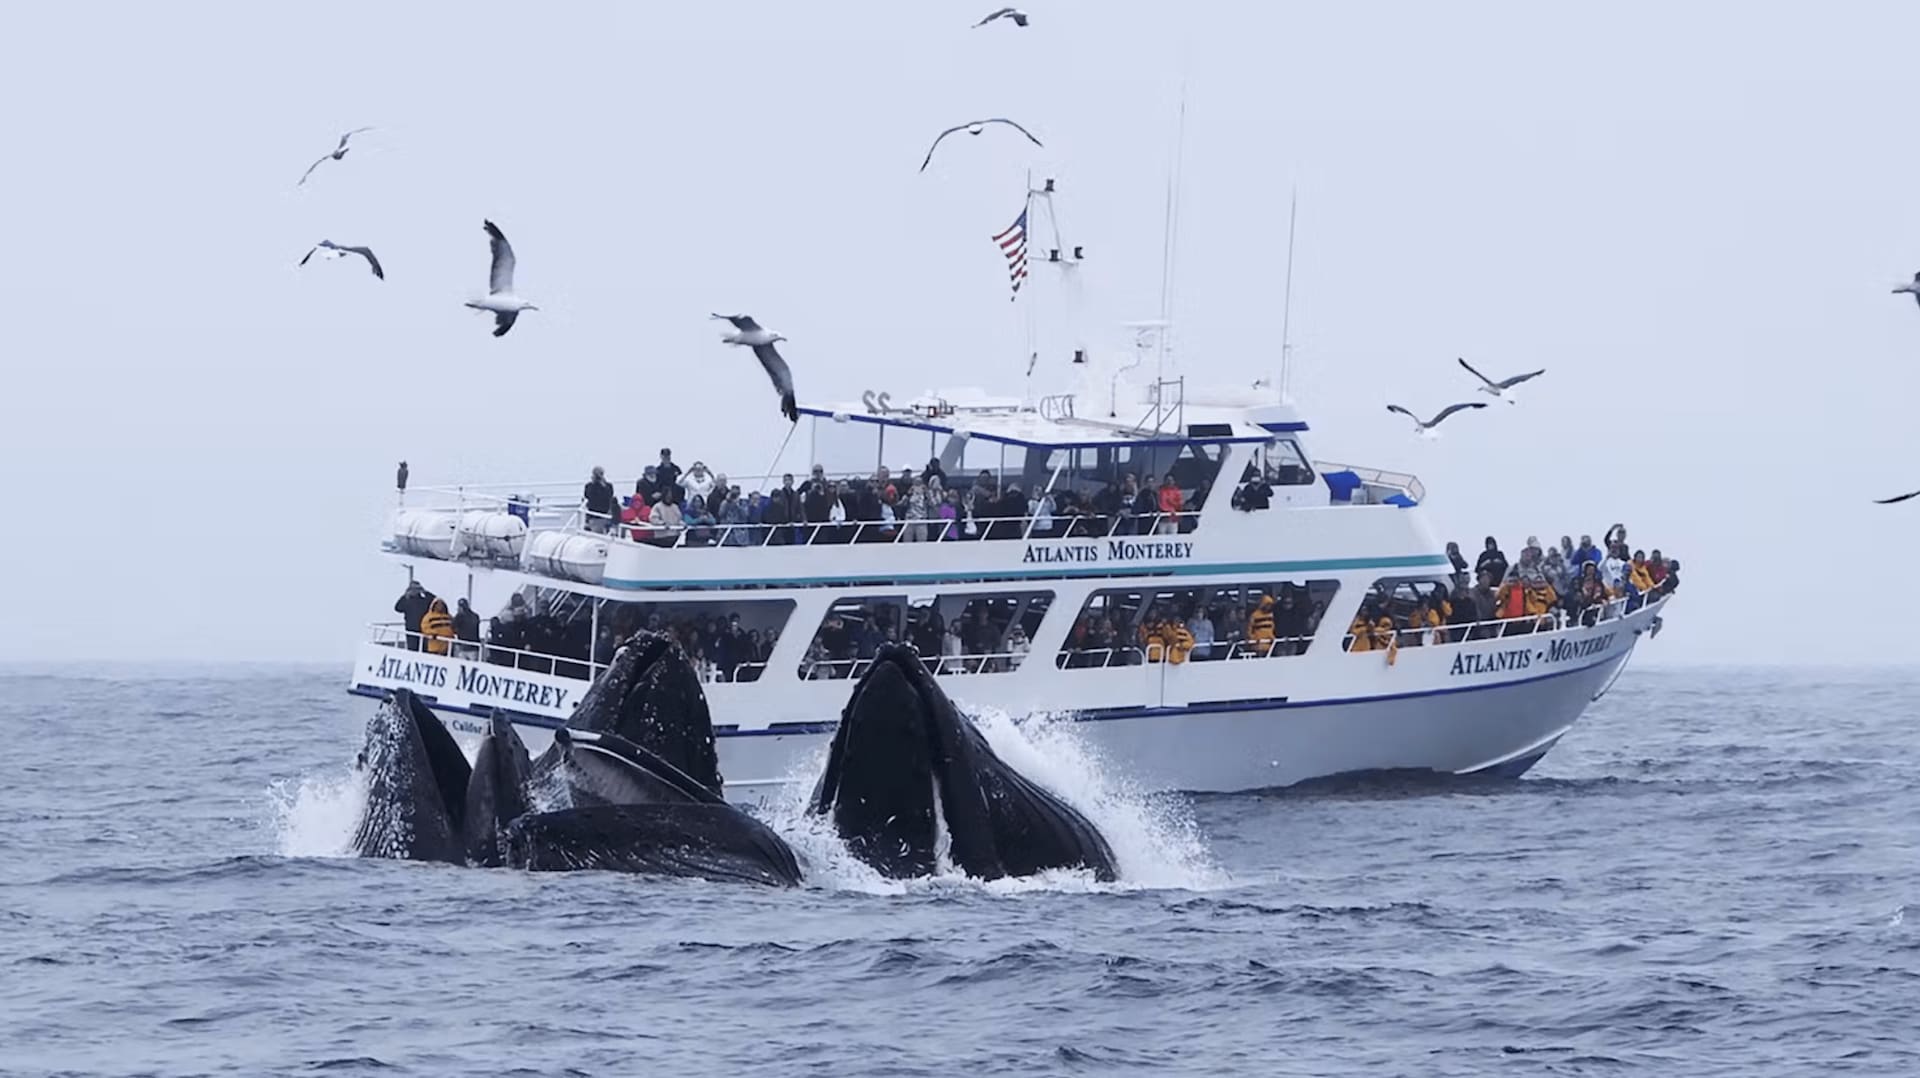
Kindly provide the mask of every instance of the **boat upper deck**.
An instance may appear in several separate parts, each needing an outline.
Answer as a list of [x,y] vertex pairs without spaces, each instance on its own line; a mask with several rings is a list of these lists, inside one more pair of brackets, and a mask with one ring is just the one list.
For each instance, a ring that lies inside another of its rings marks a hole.
[[[882,393],[841,409],[806,408],[789,444],[804,437],[802,471],[739,477],[664,457],[637,476],[602,481],[441,486],[405,490],[386,549],[402,557],[464,562],[619,590],[819,585],[884,580],[902,583],[1272,568],[1434,563],[1438,547],[1409,513],[1425,494],[1414,476],[1312,461],[1300,441],[1308,425],[1279,400],[1194,402],[1179,383],[1163,383],[1138,421],[1082,418],[1072,395],[1021,401],[925,397],[898,408]],[[1287,512],[1288,526],[1276,528],[1275,512]]]

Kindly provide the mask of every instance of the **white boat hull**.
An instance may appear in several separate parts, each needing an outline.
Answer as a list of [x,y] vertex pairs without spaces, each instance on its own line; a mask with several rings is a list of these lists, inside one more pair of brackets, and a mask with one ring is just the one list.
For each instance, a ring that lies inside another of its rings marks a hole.
[[[1339,655],[1341,662],[1379,664],[1364,680],[1370,688],[1403,688],[1364,696],[1317,700],[1221,701],[1152,708],[1120,708],[1074,714],[1077,732],[1103,761],[1141,789],[1225,792],[1275,788],[1339,776],[1399,772],[1516,777],[1537,762],[1569,729],[1624,666],[1653,611],[1643,611],[1592,630],[1485,641],[1454,647],[1403,650],[1390,667],[1383,656]],[[797,729],[722,730],[718,739],[721,767],[731,799],[765,801],[791,783],[812,783],[832,730],[824,721]],[[471,752],[484,728],[481,709],[434,703],[436,711]],[[557,718],[512,714],[517,728],[535,755],[548,747]],[[1526,652],[1536,660],[1504,670],[1480,669],[1494,654]],[[850,682],[827,683],[842,701]],[[963,706],[970,701],[957,683],[952,690]],[[717,720],[729,714],[716,703]],[[1566,658],[1549,659],[1557,647]]]

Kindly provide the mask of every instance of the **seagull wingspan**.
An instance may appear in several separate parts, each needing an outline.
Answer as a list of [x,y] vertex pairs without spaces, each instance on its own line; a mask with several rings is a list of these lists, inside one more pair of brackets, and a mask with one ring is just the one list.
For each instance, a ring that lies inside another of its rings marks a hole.
[[315,253],[322,247],[317,244],[307,252],[299,262],[298,265],[304,267]]
[[[510,293],[513,288],[513,277],[516,263],[513,251],[505,236],[491,220],[483,220],[484,227],[489,236],[492,259],[490,272],[489,287],[491,293]],[[503,335],[512,324],[512,318],[502,315],[503,320],[495,335]]]
[[1920,490],[1919,490],[1884,499],[1878,499],[1873,503],[1883,505],[1899,503],[1920,496]]
[[1480,372],[1471,365],[1463,358],[1458,358],[1459,364],[1465,369],[1479,379],[1489,387],[1494,388],[1499,388],[1499,385]]
[[968,125],[964,124],[952,127],[941,132],[935,139],[927,152],[919,171],[924,172],[930,162],[933,155],[939,144],[947,137],[956,132],[965,130]]
[[1478,409],[1488,407],[1485,402],[1453,403],[1442,410],[1432,419],[1428,421],[1425,425],[1429,427],[1434,427],[1456,412],[1472,409]]
[[312,163],[309,167],[303,174],[296,186],[303,186],[315,169],[322,163],[332,158],[331,153],[323,156]]
[[1010,119],[1002,118],[990,118],[979,123],[1000,123],[1013,127],[1024,135],[1036,146],[1043,147],[1043,143],[1029,131],[1018,123]]
[[924,172],[937,148],[945,138],[954,133],[989,124],[1002,124],[1012,127],[1026,137],[1036,146],[1045,146],[1040,140],[1020,124],[1008,118],[989,118],[953,126],[941,132],[935,139],[927,152],[919,171]]
[[989,14],[977,23],[973,25],[975,29],[986,25],[991,22],[1003,17],[1015,14],[1016,9],[1012,7],[1004,7]]
[[351,130],[341,135],[336,152],[342,152],[347,148],[349,139],[356,134],[372,130],[375,128],[369,126]]
[[492,335],[496,337],[504,336],[514,325],[518,317],[519,311],[495,311],[496,327]]
[[725,315],[714,313],[711,317],[715,319],[728,321],[738,330],[745,332],[752,332],[762,328],[752,316],[738,314],[732,315]]
[[1385,406],[1389,412],[1400,414],[1413,419],[1418,423],[1418,417],[1406,408],[1392,404]]
[[370,248],[363,246],[343,246],[335,248],[341,251],[359,255],[366,259],[373,274],[378,278],[384,280],[384,270],[377,258]]
[[1545,373],[1544,369],[1514,376],[1503,380],[1496,384],[1503,389],[1512,387],[1537,377]]
[[799,416],[790,368],[772,344],[753,346],[754,353],[780,395],[782,413],[792,422],[797,422]]

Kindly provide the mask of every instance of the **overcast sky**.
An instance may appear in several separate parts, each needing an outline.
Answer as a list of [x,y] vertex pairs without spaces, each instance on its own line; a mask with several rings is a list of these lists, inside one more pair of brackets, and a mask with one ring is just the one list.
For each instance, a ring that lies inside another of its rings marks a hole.
[[[1897,581],[1920,527],[1920,503],[1876,508],[1868,500],[1920,486],[1913,422],[1920,309],[1888,288],[1920,267],[1920,140],[1914,137],[1920,7],[1910,4],[1315,4],[1034,2],[1032,28],[967,29],[990,2],[715,3],[691,4],[16,5],[0,50],[4,129],[0,469],[14,524],[0,541],[10,579],[0,658],[346,660],[364,622],[386,616],[403,574],[375,555],[396,459],[411,460],[416,482],[630,475],[663,445],[737,473],[759,468],[785,431],[751,357],[718,345],[709,309],[748,309],[785,333],[804,402],[967,382],[1017,393],[1023,331],[990,236],[1017,212],[1026,169],[1060,178],[1069,241],[1089,247],[1084,314],[1097,348],[1125,347],[1118,323],[1158,313],[1165,178],[1182,83],[1189,108],[1175,310],[1185,374],[1242,385],[1275,365],[1289,189],[1299,187],[1295,389],[1317,456],[1419,473],[1438,529],[1467,546],[1630,524],[1634,541],[1681,556],[1687,584],[1646,660],[1669,662],[1915,662],[1920,652]],[[1468,395],[1460,354],[1494,373],[1548,367],[1521,406],[1456,418],[1440,443],[1416,443],[1385,402],[1427,410]],[[518,249],[520,289],[543,307],[499,341],[461,301],[485,286],[484,216],[501,224]],[[913,171],[935,131],[987,114],[1017,117],[1047,141],[1044,152],[993,134],[946,147],[925,176]],[[383,285],[349,262],[293,267],[320,237],[375,246],[389,270]],[[345,129],[379,126],[298,190],[299,173]]]

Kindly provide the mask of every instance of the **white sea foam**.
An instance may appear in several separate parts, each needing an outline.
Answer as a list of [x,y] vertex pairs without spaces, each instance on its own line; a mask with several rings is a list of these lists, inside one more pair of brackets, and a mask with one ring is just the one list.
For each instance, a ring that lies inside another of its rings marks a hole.
[[367,789],[364,774],[351,766],[272,783],[268,790],[272,828],[277,835],[278,853],[290,857],[329,857],[350,855],[352,838],[365,804]]
[[850,853],[827,819],[807,813],[807,802],[828,754],[825,747],[796,765],[785,786],[767,810],[768,823],[788,841],[803,862],[809,886],[883,894],[962,886],[978,887],[995,894],[1018,894],[1036,891],[1118,891],[1148,889],[1215,890],[1235,883],[1215,861],[1185,800],[1175,795],[1145,793],[1106,763],[1084,738],[1082,730],[1068,716],[1038,715],[1017,720],[997,709],[972,710],[973,720],[1001,759],[1084,814],[1107,840],[1115,856],[1118,880],[1103,884],[1084,871],[1054,870],[1030,878],[976,881],[957,873],[910,881],[886,879]]

